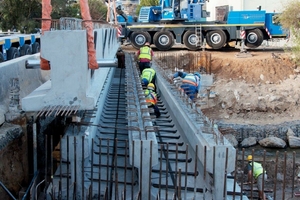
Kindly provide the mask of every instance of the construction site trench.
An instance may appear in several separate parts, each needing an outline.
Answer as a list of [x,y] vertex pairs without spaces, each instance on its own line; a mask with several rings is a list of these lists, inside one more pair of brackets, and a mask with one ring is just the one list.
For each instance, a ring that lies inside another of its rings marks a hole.
[[[295,166],[291,164],[287,165],[283,165],[285,152],[289,155],[288,162],[291,162],[293,151],[297,156],[300,152],[298,147],[291,148],[288,139],[289,130],[291,130],[294,137],[298,140],[300,135],[299,128],[300,120],[299,104],[300,98],[299,94],[300,86],[300,68],[293,61],[291,55],[282,49],[274,48],[267,49],[252,49],[247,51],[252,56],[243,58],[237,57],[239,50],[232,49],[221,51],[213,51],[213,50],[194,52],[177,51],[173,52],[155,52],[157,57],[163,57],[162,63],[168,67],[171,73],[180,70],[191,72],[197,71],[212,74],[214,78],[214,82],[207,93],[204,90],[198,99],[202,111],[205,115],[216,123],[222,133],[239,151],[239,161],[242,172],[242,164],[245,158],[241,156],[243,150],[245,155],[252,154],[252,150],[258,161],[263,161],[264,150],[266,153],[266,168],[269,174],[275,174],[274,162],[276,159],[276,152],[279,151],[279,159],[281,162],[278,171],[287,171],[290,181],[294,180],[299,183],[298,175],[300,163],[296,161]],[[274,137],[282,139],[286,145],[282,147],[278,148],[274,146],[268,147],[261,146],[259,141],[269,137]],[[245,148],[241,145],[242,141],[251,137],[255,138],[256,142]],[[207,95],[208,93],[212,94],[212,98]],[[297,176],[292,176],[293,172]]]
[[[267,137],[274,136],[287,141],[287,135],[288,129],[292,130],[297,138],[300,136],[299,129],[299,120],[300,114],[298,106],[300,99],[300,74],[300,69],[291,59],[290,54],[286,53],[281,49],[253,50],[248,50],[253,57],[241,58],[235,56],[240,51],[231,49],[232,50],[216,51],[209,50],[205,51],[192,52],[181,50],[176,50],[167,52],[155,51],[155,56],[165,67],[171,74],[178,70],[183,70],[188,72],[199,71],[204,74],[212,74],[214,78],[214,83],[209,89],[210,95],[209,99],[206,92],[202,92],[200,96],[197,100],[203,113],[217,124],[220,131],[225,135],[233,135],[239,144],[232,144],[238,148],[238,163],[239,169],[237,173],[243,174],[243,168],[245,163],[243,155],[251,154],[253,149],[256,157],[259,161],[263,161],[263,152],[267,150],[267,157],[266,168],[271,179],[274,173],[274,163],[276,151],[280,150],[280,162],[277,174],[283,175],[282,171],[286,170],[290,185],[292,180],[296,180],[294,189],[298,191],[299,180],[297,176],[300,172],[300,163],[296,162],[296,168],[289,162],[293,156],[288,157],[288,164],[284,165],[284,152],[292,153],[294,150],[297,154],[299,149],[292,149],[287,146],[281,149],[275,148],[264,148],[257,144],[248,148],[243,152],[240,146],[241,142],[246,138],[253,137],[257,137],[257,142]],[[59,137],[63,136],[64,128],[63,119],[58,118],[50,123],[41,118],[39,130],[48,136],[48,144],[50,141],[50,136],[52,132],[57,132]],[[10,164],[6,164],[18,161],[24,162],[26,155],[17,155],[14,150],[6,154],[7,160],[2,163],[3,171],[28,171],[18,163],[12,170]],[[44,142],[45,138],[41,137],[38,142],[39,150],[44,151]],[[18,144],[14,144],[16,149],[20,149],[24,148],[25,142],[20,140]],[[122,47],[124,51],[129,52],[136,51],[130,46]],[[15,176],[15,181],[20,182],[28,182],[28,177],[20,178],[24,180],[17,180],[19,176]],[[274,186],[266,182],[266,188],[271,190]],[[38,167],[44,167],[42,163],[38,163]],[[12,191],[17,192],[20,188],[16,188]],[[32,127],[27,127],[27,130],[32,130]],[[293,177],[292,170],[297,175]],[[39,161],[44,162],[42,157]],[[281,176],[277,179],[282,180]],[[61,138],[52,138],[58,140]],[[240,182],[244,182],[241,178]]]

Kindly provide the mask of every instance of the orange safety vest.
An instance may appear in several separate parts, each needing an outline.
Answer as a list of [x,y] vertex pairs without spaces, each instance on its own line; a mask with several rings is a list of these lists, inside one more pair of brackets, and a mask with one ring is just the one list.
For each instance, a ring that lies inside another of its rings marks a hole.
[[155,105],[157,102],[157,98],[156,93],[151,90],[147,90],[149,89],[145,90],[146,99],[146,103],[150,106],[151,105]]
[[197,88],[198,85],[197,80],[194,74],[188,73],[190,74],[188,74],[183,78],[182,83],[190,84],[196,86]]

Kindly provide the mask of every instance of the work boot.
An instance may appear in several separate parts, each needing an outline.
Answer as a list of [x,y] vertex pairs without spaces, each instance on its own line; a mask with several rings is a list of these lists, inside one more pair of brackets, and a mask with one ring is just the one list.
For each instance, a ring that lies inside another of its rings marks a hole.
[[160,112],[155,112],[156,118],[159,118],[161,116]]

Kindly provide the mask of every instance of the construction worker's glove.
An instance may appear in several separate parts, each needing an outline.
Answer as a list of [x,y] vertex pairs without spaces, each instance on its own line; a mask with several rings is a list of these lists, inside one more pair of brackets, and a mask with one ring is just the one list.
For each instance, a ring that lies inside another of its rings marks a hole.
[[169,74],[168,77],[169,80],[174,80],[173,77],[173,75],[171,74]]

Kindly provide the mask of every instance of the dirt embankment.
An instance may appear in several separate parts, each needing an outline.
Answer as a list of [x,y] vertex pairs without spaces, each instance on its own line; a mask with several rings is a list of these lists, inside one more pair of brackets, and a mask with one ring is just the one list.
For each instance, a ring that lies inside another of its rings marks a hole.
[[244,124],[277,124],[289,121],[299,120],[300,114],[298,105],[300,102],[300,70],[291,59],[290,54],[279,51],[256,51],[251,53],[253,57],[241,58],[236,57],[236,52],[214,52],[212,55],[212,72],[215,76],[215,80],[212,89],[216,94],[215,99],[210,99],[207,105],[203,107],[203,112],[208,116],[213,119],[221,120],[225,122]]

